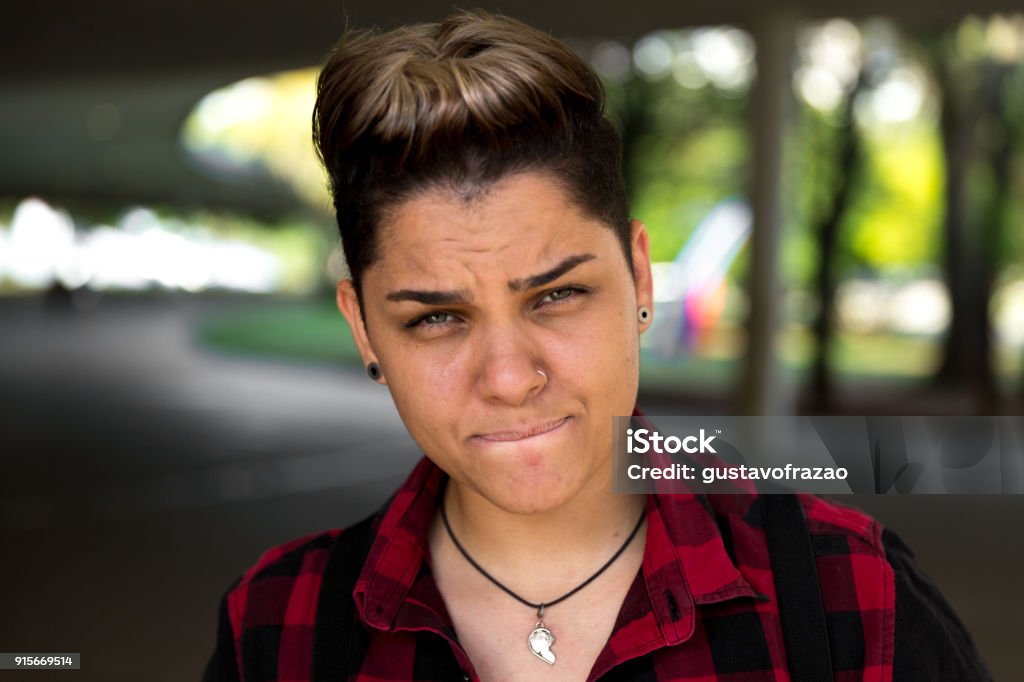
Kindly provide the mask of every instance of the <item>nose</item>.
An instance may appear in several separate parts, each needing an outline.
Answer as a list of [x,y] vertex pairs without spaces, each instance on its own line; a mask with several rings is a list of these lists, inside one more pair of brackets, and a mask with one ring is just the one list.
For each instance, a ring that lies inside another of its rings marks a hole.
[[547,373],[541,369],[540,355],[537,351],[539,345],[532,339],[525,321],[507,323],[493,328],[480,338],[481,348],[478,382],[479,388],[485,399],[513,406],[521,405],[543,390],[549,379]]

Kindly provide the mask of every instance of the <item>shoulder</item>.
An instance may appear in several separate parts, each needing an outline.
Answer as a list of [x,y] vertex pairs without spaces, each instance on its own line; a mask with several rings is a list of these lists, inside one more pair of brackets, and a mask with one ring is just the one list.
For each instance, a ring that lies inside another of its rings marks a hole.
[[250,628],[300,623],[312,626],[324,577],[330,564],[350,564],[348,571],[357,572],[361,567],[377,518],[372,516],[348,527],[327,530],[300,537],[268,549],[240,577],[225,595],[227,615],[236,634],[240,634]]
[[[880,661],[892,660],[892,636],[895,619],[895,574],[884,549],[882,525],[868,514],[854,507],[807,494],[767,495],[709,495],[709,501],[726,544],[742,574],[764,594],[775,594],[777,571],[805,570],[799,556],[810,552],[814,560],[807,577],[817,575],[823,609],[826,615],[833,644],[849,654],[838,656],[849,666],[864,656]],[[793,541],[802,528],[806,528],[807,540]],[[802,510],[804,519],[794,518]]]
[[[886,554],[883,542],[883,526],[871,516],[858,508],[813,495],[798,492],[796,496],[804,513],[808,533],[818,556],[837,553],[853,553],[885,561]],[[728,525],[732,531],[743,528],[748,543],[764,545],[764,496],[751,494],[736,494],[732,495],[707,495],[707,503],[720,526]]]
[[860,509],[813,495],[798,493],[793,495],[800,505],[782,505],[786,519],[802,510],[805,524],[789,522],[771,532],[769,528],[771,512],[768,507],[779,495],[709,495],[716,520],[724,535],[728,535],[739,564],[751,566],[755,571],[763,567],[771,568],[780,550],[799,552],[807,543],[782,542],[805,525],[826,612],[830,614],[850,613],[851,627],[861,627],[862,623],[852,623],[852,614],[859,614],[858,621],[868,618],[873,621],[869,629],[880,636],[891,627],[894,605],[895,576],[883,543],[884,529],[882,524]]
[[297,575],[303,572],[315,571],[337,539],[346,530],[342,529],[329,529],[297,538],[266,550],[251,567],[244,572],[240,580],[241,584],[249,584],[270,578],[285,575]]
[[[828,572],[837,570],[836,563],[828,560],[830,556],[847,556],[842,561],[849,564],[863,563],[868,555],[877,569],[866,570],[846,588],[855,594],[859,605],[863,606],[866,595],[885,610],[877,619],[884,630],[892,632],[893,680],[922,679],[940,681],[968,680],[979,681],[992,679],[970,633],[937,585],[919,566],[912,550],[899,535],[859,509],[808,495],[801,495],[819,571],[819,579],[824,587],[829,578]],[[877,581],[863,579],[873,574],[879,576]],[[835,585],[831,589],[842,589],[842,585]]]
[[[891,669],[893,680],[924,679],[940,681],[992,679],[969,632],[936,584],[919,567],[913,552],[900,536],[857,507],[812,495],[798,494],[815,561],[836,669],[856,669],[860,666]],[[720,526],[728,526],[734,542],[741,544],[732,551],[767,556],[767,540],[763,531],[762,497],[750,495],[711,495],[709,501]]]
[[808,494],[797,494],[807,520],[808,531],[812,538],[834,536],[846,538],[858,550],[880,557],[885,557],[885,552],[882,539],[883,525],[866,513],[856,507]]
[[309,670],[321,594],[329,591],[336,580],[325,580],[326,576],[340,573],[343,578],[359,571],[375,524],[375,517],[370,517],[346,529],[333,529],[304,536],[269,549],[233,583],[221,600],[218,616],[217,642],[204,674],[203,682],[238,682],[242,680],[276,680],[283,674],[289,679],[300,679],[300,671]]
[[887,559],[893,570],[895,590],[895,647],[894,680],[909,679],[916,677],[939,681],[967,680],[980,681],[993,679],[970,633],[935,582],[918,566],[913,551],[895,532],[885,528],[881,537]]

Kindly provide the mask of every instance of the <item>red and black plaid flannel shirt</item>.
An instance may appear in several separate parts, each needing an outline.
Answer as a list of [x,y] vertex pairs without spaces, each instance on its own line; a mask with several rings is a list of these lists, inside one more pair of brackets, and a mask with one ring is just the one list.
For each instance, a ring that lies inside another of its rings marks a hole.
[[[382,512],[349,529],[326,531],[271,549],[229,590],[222,603],[217,647],[206,672],[206,680],[250,682],[348,681],[377,682],[477,679],[472,663],[460,645],[429,568],[426,534],[446,475],[424,458]],[[649,495],[646,546],[642,566],[626,596],[609,640],[592,667],[589,680],[642,680],[646,682],[788,680],[787,662],[757,495]],[[911,553],[899,539],[862,512],[801,494],[819,574],[836,680],[990,680],[970,637],[932,583],[917,570]]]

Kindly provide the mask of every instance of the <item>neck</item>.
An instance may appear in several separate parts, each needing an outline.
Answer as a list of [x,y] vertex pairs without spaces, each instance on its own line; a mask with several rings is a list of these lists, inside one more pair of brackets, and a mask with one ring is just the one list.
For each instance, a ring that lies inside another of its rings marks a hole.
[[[599,567],[624,543],[635,526],[645,502],[644,496],[612,494],[611,483],[583,491],[571,500],[554,508],[531,514],[510,513],[497,507],[474,491],[450,480],[443,499],[452,529],[467,552],[483,567],[496,576],[504,576],[529,592],[534,592],[534,602],[552,598],[549,590],[560,587],[559,577],[569,574],[582,575]],[[432,534],[435,541],[451,543],[441,523],[436,522]],[[641,534],[632,543],[642,543]],[[546,567],[544,571],[537,571],[538,566]],[[547,582],[545,575],[555,578]]]

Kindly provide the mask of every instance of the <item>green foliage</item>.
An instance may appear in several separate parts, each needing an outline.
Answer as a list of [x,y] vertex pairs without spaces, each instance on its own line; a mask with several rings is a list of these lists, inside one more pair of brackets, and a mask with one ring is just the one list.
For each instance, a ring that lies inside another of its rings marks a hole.
[[908,130],[892,131],[864,131],[861,138],[866,150],[866,165],[852,205],[843,220],[841,252],[847,265],[858,265],[880,270],[901,267],[927,266],[936,263],[940,255],[941,235],[943,172],[941,147],[935,127],[924,124],[916,124]]

